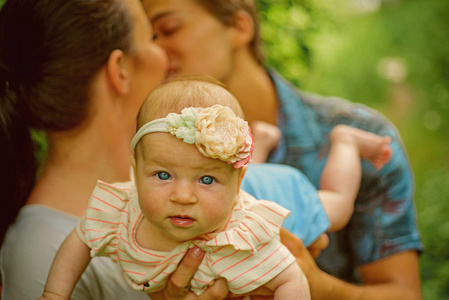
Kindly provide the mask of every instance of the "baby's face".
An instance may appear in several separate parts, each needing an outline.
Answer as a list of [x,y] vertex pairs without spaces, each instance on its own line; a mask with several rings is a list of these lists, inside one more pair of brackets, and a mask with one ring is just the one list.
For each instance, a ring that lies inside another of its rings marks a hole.
[[151,133],[143,137],[138,146],[141,148],[137,152],[135,177],[139,198],[140,207],[150,228],[172,240],[179,241],[185,241],[222,229],[227,222],[238,193],[241,180],[241,171],[222,161],[205,157],[198,150],[195,145],[187,144],[168,133]]

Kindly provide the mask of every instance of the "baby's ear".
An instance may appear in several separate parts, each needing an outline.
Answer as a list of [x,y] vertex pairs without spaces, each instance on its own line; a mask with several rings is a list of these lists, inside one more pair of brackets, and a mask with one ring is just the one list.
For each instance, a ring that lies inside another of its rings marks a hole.
[[241,184],[247,169],[247,165],[243,166],[239,171],[240,172],[239,175],[238,181],[237,194],[241,192],[240,191]]
[[136,162],[135,157],[136,156],[132,155],[130,156],[130,160],[132,168],[131,177],[131,181],[135,182],[136,174]]

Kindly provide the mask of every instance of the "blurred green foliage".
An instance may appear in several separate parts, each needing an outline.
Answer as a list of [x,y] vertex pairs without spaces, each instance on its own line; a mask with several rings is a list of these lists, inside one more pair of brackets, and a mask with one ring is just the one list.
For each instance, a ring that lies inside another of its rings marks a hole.
[[319,31],[322,24],[331,19],[327,15],[327,9],[322,9],[319,5],[320,1],[304,0],[258,0],[261,23],[261,33],[265,44],[266,60],[267,64],[281,70],[284,75],[297,85],[301,83],[300,79],[305,77],[309,74],[311,67],[311,55],[312,39]]
[[441,0],[328,0],[258,0],[262,19],[262,34],[266,44],[267,63],[302,89],[327,95],[339,96],[374,107],[389,117],[401,133],[410,158],[416,181],[416,192],[415,196],[419,226],[426,249],[420,258],[423,294],[424,299],[449,299],[449,221],[445,214],[449,212],[449,132],[449,17],[449,1]]

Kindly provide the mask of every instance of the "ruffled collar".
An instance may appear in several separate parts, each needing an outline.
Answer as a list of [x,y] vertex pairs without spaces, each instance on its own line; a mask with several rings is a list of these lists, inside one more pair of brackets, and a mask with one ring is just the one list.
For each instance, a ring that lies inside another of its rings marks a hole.
[[289,214],[288,210],[281,212],[284,215],[276,220],[270,220],[270,216],[264,215],[263,210],[257,208],[265,202],[262,200],[250,202],[244,202],[240,195],[238,202],[235,206],[227,225],[223,231],[216,233],[207,234],[200,239],[193,240],[191,242],[207,252],[212,252],[217,250],[222,247],[231,246],[236,250],[249,251],[256,253],[258,248],[269,241],[275,236],[278,235],[284,219]]

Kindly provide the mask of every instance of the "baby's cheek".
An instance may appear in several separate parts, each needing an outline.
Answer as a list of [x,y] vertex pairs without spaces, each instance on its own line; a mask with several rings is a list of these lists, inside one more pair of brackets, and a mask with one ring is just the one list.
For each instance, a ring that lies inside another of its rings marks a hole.
[[231,213],[231,208],[226,206],[221,205],[217,205],[209,204],[204,206],[203,207],[203,215],[210,224],[221,225],[225,223],[228,219],[228,218]]
[[147,219],[151,219],[158,216],[159,215],[163,212],[164,206],[165,205],[163,205],[157,201],[151,201],[148,199],[141,199],[140,203],[140,207],[142,211],[142,212]]

